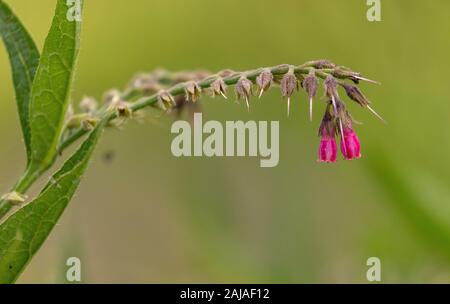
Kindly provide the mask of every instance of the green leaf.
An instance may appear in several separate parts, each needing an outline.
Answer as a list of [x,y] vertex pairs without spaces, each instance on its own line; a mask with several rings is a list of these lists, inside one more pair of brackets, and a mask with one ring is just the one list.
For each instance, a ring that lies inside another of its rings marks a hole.
[[29,204],[18,211],[5,221],[0,227],[0,283],[14,283],[18,277],[34,255],[44,242],[62,214],[71,199],[79,184],[81,178],[87,167],[89,160],[101,134],[105,123],[100,123],[78,150],[51,179],[39,196]]
[[16,94],[16,98],[20,120],[28,157],[29,159],[31,150],[30,147],[31,140],[29,122],[29,108],[31,88],[33,81],[39,62],[39,53],[32,39],[24,27],[8,6],[2,1],[0,1],[0,32],[9,55],[12,71],[13,80]]
[[[57,150],[57,145],[61,135],[66,113],[75,64],[79,48],[81,22],[69,17],[78,1],[70,2],[63,0],[58,0],[54,18],[44,46],[39,65],[32,88],[30,111],[31,145],[32,150],[30,167],[30,171],[41,171],[46,169],[53,163]],[[78,9],[82,8],[82,0]]]

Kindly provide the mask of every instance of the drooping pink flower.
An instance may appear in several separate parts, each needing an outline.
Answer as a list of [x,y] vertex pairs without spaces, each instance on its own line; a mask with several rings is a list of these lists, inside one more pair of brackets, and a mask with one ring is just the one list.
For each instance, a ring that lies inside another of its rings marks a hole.
[[318,153],[318,161],[321,162],[333,163],[336,162],[337,154],[337,145],[334,136],[330,136],[326,135],[322,137]]
[[337,146],[335,138],[336,132],[336,128],[335,121],[331,114],[332,110],[331,105],[328,105],[327,109],[322,120],[321,125],[319,131],[319,135],[321,136],[321,140],[318,153],[318,161],[321,162],[333,163],[336,162],[337,154]]
[[360,146],[360,142],[356,134],[352,128],[350,127],[345,127],[342,135],[340,147],[341,147],[341,151],[345,159],[349,160],[361,158]]

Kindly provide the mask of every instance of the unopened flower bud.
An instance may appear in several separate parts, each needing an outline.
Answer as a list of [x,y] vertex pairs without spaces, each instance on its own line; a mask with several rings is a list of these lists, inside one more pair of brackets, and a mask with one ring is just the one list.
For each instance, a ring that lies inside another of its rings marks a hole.
[[166,109],[169,108],[177,106],[174,98],[169,92],[165,91],[160,91],[158,95],[158,100],[163,107],[164,108]]
[[362,76],[361,74],[350,70],[350,69],[343,67],[342,67],[335,69],[332,73],[334,77],[341,79],[349,79],[355,83],[356,84],[358,84],[361,80],[377,84],[379,84],[379,82],[363,77]]
[[385,122],[385,120],[370,106],[370,102],[364,95],[358,87],[351,85],[346,84],[342,84],[342,85],[345,90],[348,97],[362,106],[368,109],[378,118],[382,121]]
[[317,90],[318,80],[314,72],[310,72],[303,81],[303,87],[307,93],[309,97],[310,105],[310,119],[312,122],[312,115],[313,99],[316,95],[317,94]]
[[363,107],[365,107],[370,104],[370,103],[366,97],[363,94],[358,87],[352,85],[344,84],[342,85],[346,92],[349,98],[356,102]]
[[120,98],[121,94],[118,90],[113,89],[105,93],[103,97],[103,102],[107,105],[113,105],[118,102],[120,101],[121,97]]
[[297,78],[291,69],[289,72],[284,75],[280,83],[281,91],[283,97],[287,98],[288,104],[288,117],[290,113],[290,109],[291,97],[296,89],[298,89],[298,82]]
[[121,101],[117,103],[116,107],[116,111],[118,116],[124,118],[128,118],[132,116],[132,111],[130,108],[128,103]]
[[337,87],[337,83],[334,77],[330,75],[328,75],[325,80],[324,83],[325,90],[326,96],[330,99],[332,99],[338,96]]
[[235,87],[236,94],[239,100],[240,98],[245,99],[248,110],[250,108],[249,101],[249,99],[252,94],[252,87],[253,83],[244,76],[242,76],[238,81]]
[[79,128],[82,124],[82,122],[90,117],[90,114],[85,113],[81,113],[83,114],[72,115],[69,120],[67,120],[66,124],[66,128],[69,129],[75,129]]
[[220,77],[225,78],[230,76],[236,73],[236,72],[230,69],[227,69],[220,71],[218,74]]
[[162,100],[158,98],[157,102],[153,104],[152,103],[152,107],[162,111],[162,112],[166,112],[168,109]]
[[334,77],[330,75],[328,75],[325,80],[324,83],[325,91],[326,95],[329,99],[334,107],[335,115],[338,115],[337,107],[337,103],[336,100],[339,99],[339,95],[337,89],[337,83]]
[[360,146],[360,142],[356,134],[352,128],[353,127],[349,126],[344,127],[344,128],[341,140],[341,151],[345,159],[349,160],[361,158]]
[[227,95],[226,97],[227,91],[227,86],[224,81],[223,78],[218,78],[212,83],[210,87],[213,93],[213,96],[220,95],[227,99]]
[[27,198],[27,196],[19,193],[17,192],[13,192],[5,194],[1,197],[1,200],[6,201],[14,205],[19,205],[25,202]]
[[201,94],[201,89],[199,85],[195,82],[188,82],[185,87],[186,99],[192,101],[192,102],[196,102],[199,98]]
[[273,75],[270,70],[264,70],[256,79],[256,83],[258,87],[259,91],[260,89],[259,98],[260,98],[264,92],[268,90],[271,87],[273,79],[274,79]]
[[97,101],[92,97],[85,96],[81,101],[79,105],[80,110],[84,113],[94,113],[97,109]]
[[157,92],[160,88],[160,86],[157,79],[154,74],[137,74],[131,82],[129,86],[129,89],[134,90],[141,91],[147,94],[152,94]]
[[93,130],[96,126],[98,124],[99,120],[98,118],[90,117],[89,117],[81,121],[81,126],[84,130],[89,131]]
[[330,69],[335,67],[336,65],[330,61],[328,60],[319,60],[312,62],[311,66],[312,66],[317,69]]

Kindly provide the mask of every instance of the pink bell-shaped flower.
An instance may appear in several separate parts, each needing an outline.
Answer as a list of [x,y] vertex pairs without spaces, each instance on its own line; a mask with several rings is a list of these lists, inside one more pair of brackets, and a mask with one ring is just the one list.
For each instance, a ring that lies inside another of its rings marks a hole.
[[336,162],[337,154],[337,145],[334,136],[324,135],[326,136],[322,136],[318,153],[318,161],[321,162],[332,163]]
[[357,159],[361,157],[360,146],[360,142],[356,134],[352,128],[350,127],[345,127],[343,133],[341,140],[341,146],[340,144],[342,155],[343,153],[344,158],[348,160]]

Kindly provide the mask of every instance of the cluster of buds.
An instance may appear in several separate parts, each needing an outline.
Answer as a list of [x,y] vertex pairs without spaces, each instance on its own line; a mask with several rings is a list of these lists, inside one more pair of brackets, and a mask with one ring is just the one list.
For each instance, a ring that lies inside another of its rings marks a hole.
[[337,100],[339,110],[337,116],[335,113],[334,107],[329,103],[322,121],[319,131],[319,135],[321,136],[321,140],[318,153],[318,161],[331,163],[336,162],[337,156],[337,149],[336,136],[340,136],[340,150],[345,159],[349,160],[361,158],[360,142],[353,128],[351,118],[347,111],[341,107],[341,101]]
[[169,110],[178,117],[185,108],[192,112],[201,110],[198,101],[202,94],[208,93],[214,97],[219,96],[227,99],[228,86],[233,86],[238,100],[245,100],[246,106],[250,110],[250,99],[256,93],[259,98],[273,86],[278,84],[282,97],[287,100],[287,112],[289,117],[292,97],[301,88],[306,92],[309,103],[309,117],[312,121],[313,107],[313,102],[318,93],[319,85],[319,80],[323,80],[325,94],[327,106],[319,131],[321,137],[318,161],[323,162],[336,162],[338,147],[335,139],[340,137],[340,149],[345,159],[351,160],[361,157],[359,140],[353,128],[353,121],[338,93],[340,87],[344,90],[348,97],[364,108],[370,110],[373,114],[382,119],[373,109],[369,101],[357,86],[360,81],[377,82],[364,78],[361,74],[342,66],[338,66],[327,60],[317,60],[308,62],[299,66],[283,65],[243,72],[236,72],[232,70],[225,70],[216,74],[203,71],[184,72],[173,74],[163,70],[156,70],[149,74],[141,74],[135,77],[127,88],[125,92],[114,90],[108,92],[104,98],[104,105],[98,110],[96,101],[92,98],[85,98],[80,102],[81,115],[71,115],[71,119],[68,124],[69,129],[81,126],[88,129],[95,125],[94,117],[98,116],[105,111],[113,109],[116,114],[116,121],[124,120],[132,116],[131,103],[141,97],[139,109],[145,104],[167,111]]
[[88,131],[92,130],[97,124],[99,119],[96,117],[96,113],[98,104],[96,100],[91,97],[85,96],[79,104],[79,108],[82,113],[75,114],[72,105],[70,105],[66,113],[66,128],[69,130],[77,129],[78,128],[82,128]]
[[[325,90],[328,101],[328,105],[319,130],[319,135],[321,139],[318,155],[318,162],[336,162],[337,156],[337,151],[336,136],[340,136],[340,149],[343,156],[346,160],[351,160],[361,158],[361,153],[360,142],[353,128],[353,121],[344,104],[340,99],[337,89],[337,83],[333,76],[328,76],[325,81]],[[369,103],[366,99],[363,104]]]
[[[313,101],[317,94],[319,86],[319,78],[324,79],[324,89],[327,100],[327,107],[319,131],[321,138],[318,161],[323,162],[336,162],[338,147],[335,139],[340,137],[340,150],[344,158],[348,160],[356,159],[361,157],[360,142],[354,130],[352,119],[338,93],[338,88],[342,87],[349,98],[370,111],[378,117],[382,119],[371,107],[368,100],[356,85],[362,80],[374,82],[345,67],[339,67],[327,60],[320,60],[310,62],[304,65],[305,69],[299,70],[292,66],[278,66],[285,71],[281,73],[269,68],[262,69],[255,73],[236,73],[232,71],[216,75],[205,90],[211,92],[213,96],[221,96],[227,99],[227,84],[235,84],[235,92],[238,100],[245,100],[246,106],[250,110],[250,99],[256,91],[259,98],[275,84],[279,85],[281,94],[287,101],[287,112],[290,113],[292,95],[302,87],[305,91],[309,100],[309,116],[312,121]],[[184,84],[185,96],[184,101],[196,101],[202,92],[199,85],[200,82],[189,81]],[[173,99],[168,97],[164,98],[158,98],[167,102]],[[356,84],[348,84],[342,80],[351,80]],[[255,85],[257,90],[253,90]]]

